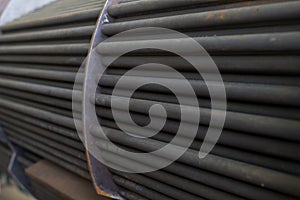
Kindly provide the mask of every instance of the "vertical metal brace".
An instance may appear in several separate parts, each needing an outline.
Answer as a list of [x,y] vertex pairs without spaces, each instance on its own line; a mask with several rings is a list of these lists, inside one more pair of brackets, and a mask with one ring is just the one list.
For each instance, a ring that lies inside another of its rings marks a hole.
[[90,116],[95,106],[91,101],[91,94],[93,91],[91,85],[95,85],[96,75],[94,72],[97,66],[94,61],[91,60],[93,56],[91,56],[93,49],[101,42],[108,38],[101,32],[101,28],[103,24],[111,21],[107,12],[108,7],[111,5],[117,4],[119,0],[107,0],[105,5],[98,19],[94,33],[91,41],[88,58],[87,58],[85,66],[85,73],[83,91],[83,97],[82,106],[83,110],[82,114],[83,130],[86,146],[86,152],[88,163],[94,186],[98,194],[108,197],[116,199],[123,199],[119,192],[117,185],[113,181],[112,175],[104,164],[103,164],[92,155],[89,150],[96,149],[96,146],[93,142],[95,137],[90,134],[90,130],[94,123],[99,123],[94,118]]
[[0,141],[8,145],[8,146],[12,153],[7,171],[11,176],[17,183],[20,186],[27,192],[31,194],[33,194],[30,182],[27,176],[26,175],[24,170],[18,161],[18,157],[22,156],[24,153],[24,152],[23,148],[20,147],[11,143],[7,137],[3,129],[0,124]]

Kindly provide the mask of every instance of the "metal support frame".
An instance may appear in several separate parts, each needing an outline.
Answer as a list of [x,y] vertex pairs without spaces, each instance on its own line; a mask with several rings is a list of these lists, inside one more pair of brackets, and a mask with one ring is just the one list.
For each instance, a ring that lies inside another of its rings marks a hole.
[[24,149],[16,145],[11,143],[7,137],[0,123],[0,141],[8,145],[8,146],[12,153],[11,156],[9,165],[7,170],[8,172],[11,176],[17,183],[20,186],[27,192],[33,195],[32,189],[30,183],[30,182],[25,173],[24,170],[18,161],[18,157],[22,156],[24,153]]
[[96,104],[91,103],[90,99],[92,90],[91,86],[96,84],[90,82],[96,80],[94,69],[98,66],[93,65],[92,56],[93,50],[96,46],[98,44],[103,41],[108,37],[101,33],[101,28],[103,24],[110,21],[107,11],[108,6],[119,3],[117,0],[107,0],[107,1],[97,22],[95,31],[92,38],[89,50],[89,54],[86,62],[85,69],[85,73],[83,91],[83,110],[82,114],[83,130],[86,142],[86,148],[86,152],[88,164],[94,185],[98,194],[112,198],[117,199],[123,199],[120,194],[119,190],[116,184],[114,183],[113,178],[107,167],[98,160],[90,153],[89,149],[94,149],[95,147],[90,146],[94,140],[94,136],[91,134],[89,129],[93,123],[95,123],[90,115]]

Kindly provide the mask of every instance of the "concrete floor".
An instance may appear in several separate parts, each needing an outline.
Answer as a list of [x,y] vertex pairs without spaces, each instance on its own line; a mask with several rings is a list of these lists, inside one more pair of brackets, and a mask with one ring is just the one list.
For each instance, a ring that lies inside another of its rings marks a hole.
[[15,185],[11,185],[9,186],[5,186],[1,188],[0,195],[0,200],[35,200],[32,197],[20,191],[20,189]]
[[0,174],[0,200],[35,200],[31,196],[26,194],[20,190],[17,186],[12,180],[11,178],[6,178],[8,177],[4,174]]

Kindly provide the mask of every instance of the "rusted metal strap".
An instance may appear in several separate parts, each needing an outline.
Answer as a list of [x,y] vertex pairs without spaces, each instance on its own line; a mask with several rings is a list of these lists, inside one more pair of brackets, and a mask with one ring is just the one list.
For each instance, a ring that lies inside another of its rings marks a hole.
[[116,0],[107,0],[107,1],[101,13],[97,22],[96,28],[90,45],[88,61],[86,64],[84,85],[85,85],[84,91],[83,108],[82,118],[83,120],[83,132],[85,136],[86,149],[86,153],[88,162],[88,164],[94,185],[98,194],[104,196],[111,198],[118,199],[123,199],[121,196],[118,188],[114,182],[111,174],[105,165],[101,163],[98,159],[91,155],[90,150],[96,148],[92,146],[95,140],[93,135],[89,133],[89,126],[94,123],[90,119],[89,113],[91,113],[90,111],[94,105],[89,103],[90,95],[89,97],[90,91],[88,86],[91,79],[90,74],[91,70],[89,68],[89,58],[95,46],[107,38],[107,36],[103,35],[101,31],[102,25],[110,21],[107,11],[108,7],[113,4],[117,4],[119,2]]

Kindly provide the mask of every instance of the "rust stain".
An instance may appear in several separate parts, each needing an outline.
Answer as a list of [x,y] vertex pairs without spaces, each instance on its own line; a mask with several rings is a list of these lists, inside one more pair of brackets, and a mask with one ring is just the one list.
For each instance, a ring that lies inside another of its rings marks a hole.
[[113,198],[115,197],[107,193],[99,188],[98,187],[97,185],[96,190],[97,194],[103,196],[111,198]]
[[96,189],[96,193],[99,195],[110,198],[114,198],[114,196],[107,193],[101,189],[99,187],[96,183],[96,182],[93,171],[91,165],[89,155],[88,157],[88,166],[90,170],[90,173],[92,177],[94,188]]
[[209,13],[207,16],[207,19],[209,19],[215,16],[214,15],[213,13]]
[[225,19],[225,12],[220,13],[220,17],[219,15],[220,19]]

